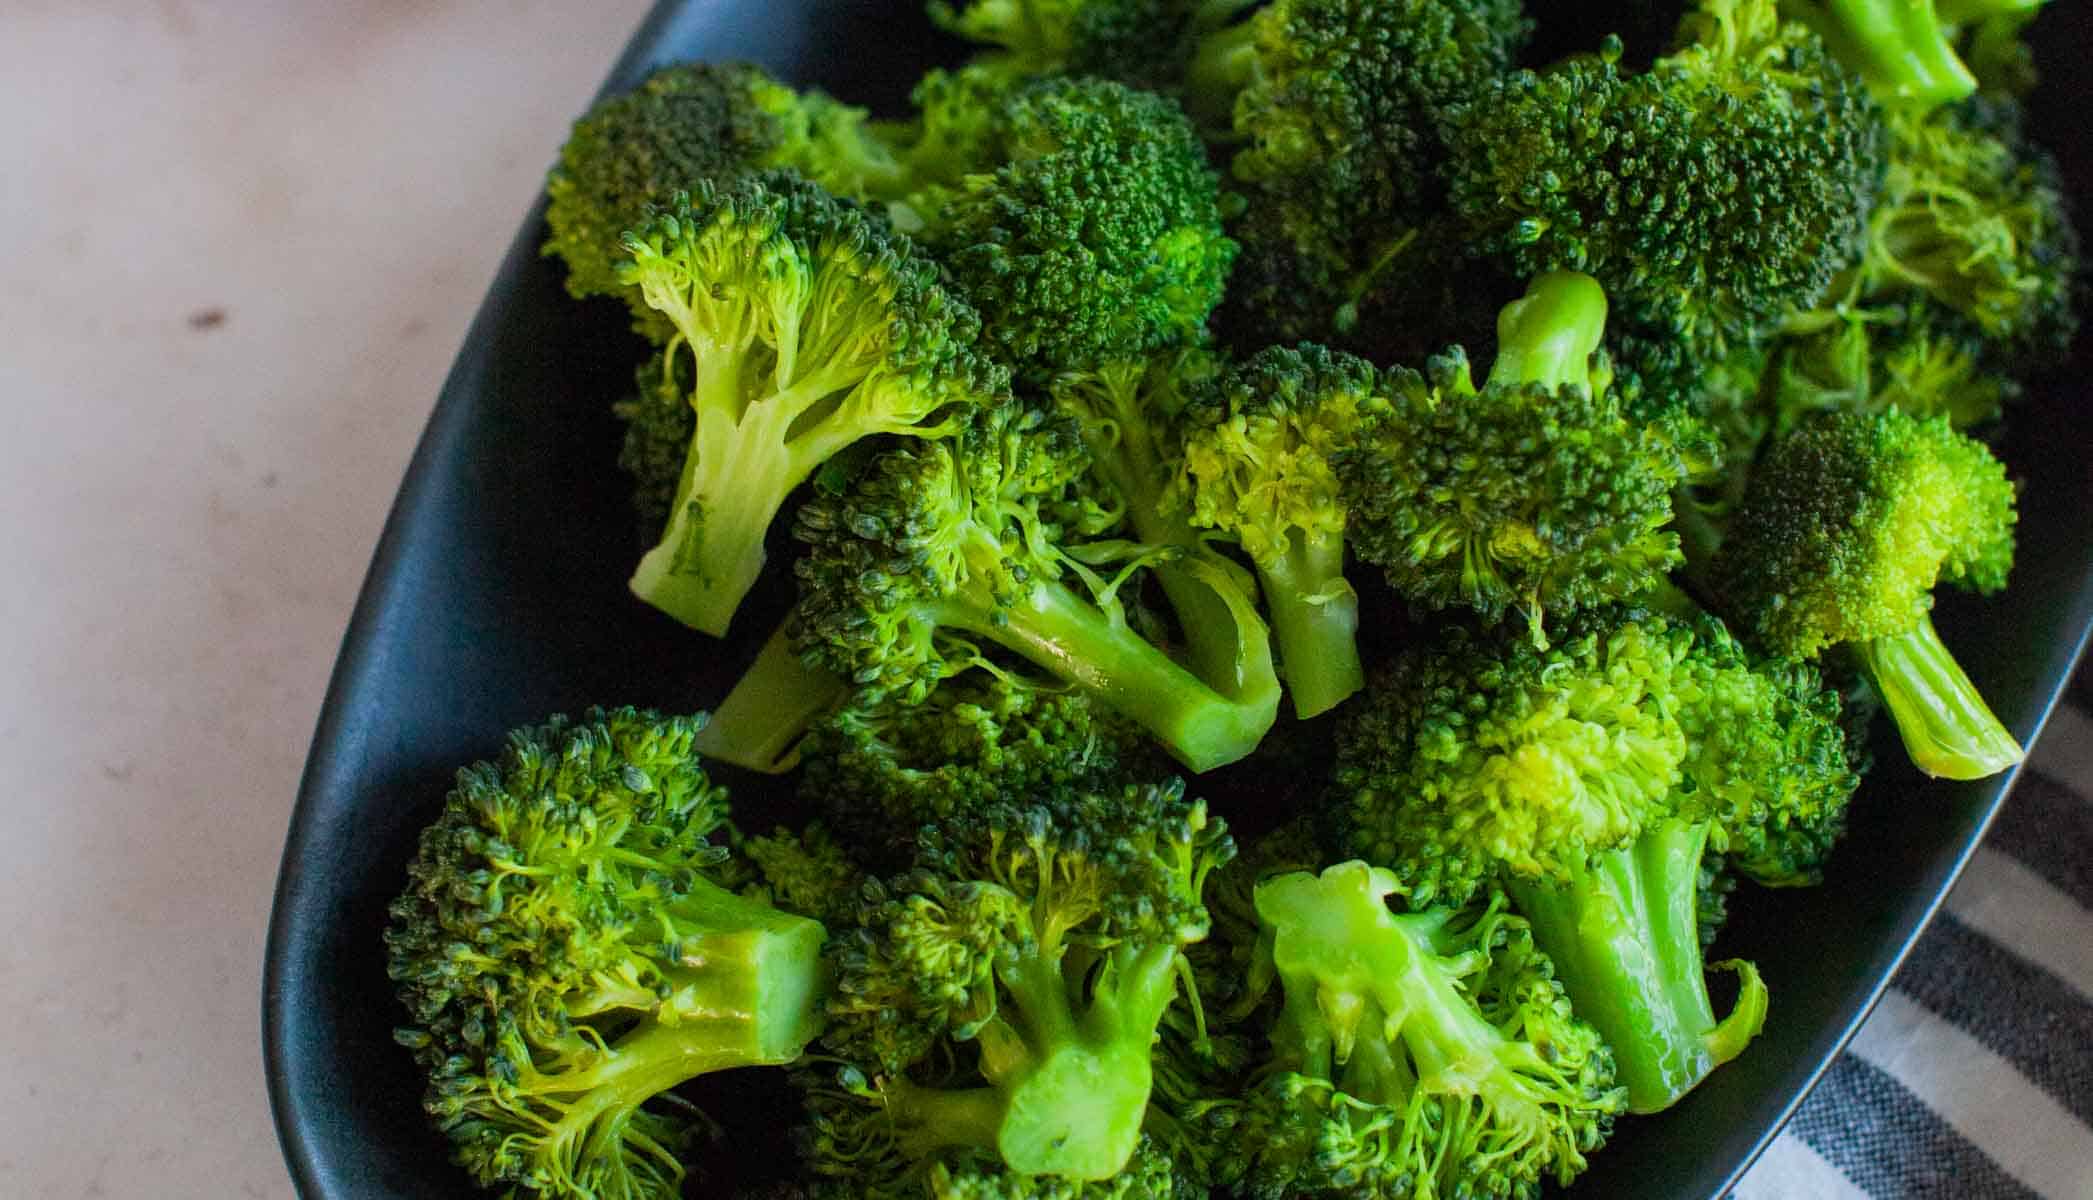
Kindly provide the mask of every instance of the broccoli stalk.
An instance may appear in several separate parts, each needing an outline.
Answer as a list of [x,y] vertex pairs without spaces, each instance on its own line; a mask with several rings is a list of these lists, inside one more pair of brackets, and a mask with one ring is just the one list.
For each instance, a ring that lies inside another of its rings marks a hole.
[[1809,25],[1843,64],[1861,75],[1878,98],[1888,105],[1929,108],[1965,99],[1977,90],[1977,80],[1953,49],[1951,26],[2029,7],[2027,0],[1963,0],[1942,5],[1933,0],[1781,0],[1782,14]]
[[793,647],[789,619],[766,640],[758,655],[718,706],[696,740],[697,749],[706,756],[771,775],[788,772],[798,764],[802,741],[810,725],[844,699],[848,685],[824,668],[806,663]]
[[820,1030],[829,987],[822,925],[728,890],[727,851],[708,839],[728,828],[724,793],[706,780],[692,746],[701,719],[679,719],[624,708],[514,732],[507,755],[463,770],[409,868],[410,885],[389,909],[388,968],[413,1023],[397,1034],[429,1074],[426,1107],[477,1182],[520,1186],[551,1200],[613,1195],[668,1200],[680,1194],[681,1154],[694,1138],[690,1117],[644,1106],[694,1076],[735,1067],[791,1063]]
[[[627,236],[622,275],[670,325],[663,379],[681,379],[696,420],[662,538],[642,559],[630,582],[636,595],[686,624],[718,636],[764,565],[764,536],[789,495],[821,465],[859,439],[877,434],[936,436],[952,429],[951,413],[1001,390],[1001,375],[978,361],[968,347],[979,324],[970,308],[942,286],[934,265],[853,206],[794,176],[754,177],[724,191],[702,187],[692,203],[656,217]],[[668,375],[687,354],[687,374]]]
[[[1667,1107],[1715,1068],[1736,1056],[1762,1030],[1767,1010],[1767,991],[1752,964],[1738,960],[1704,964],[1697,908],[1704,852],[1711,826],[1705,821],[1668,820],[1648,829],[1628,847],[1594,856],[1555,881],[1510,876],[1506,882],[1520,913],[1532,923],[1537,941],[1547,949],[1577,1013],[1607,1033],[1631,1112],[1655,1112]],[[1706,984],[1706,967],[1737,971],[1742,985],[1738,1002],[1727,1017],[1716,1019]]]
[[1864,671],[1893,718],[1913,762],[1927,775],[1955,779],[1986,778],[2020,761],[2026,752],[2002,724],[1941,639],[1929,614],[1922,614],[1910,630],[1859,641],[1853,645]]

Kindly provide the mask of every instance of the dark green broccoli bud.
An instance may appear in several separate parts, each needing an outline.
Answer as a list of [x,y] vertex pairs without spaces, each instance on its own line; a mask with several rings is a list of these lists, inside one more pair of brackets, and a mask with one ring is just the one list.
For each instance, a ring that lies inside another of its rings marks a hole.
[[816,1110],[811,1167],[875,1192],[991,1158],[1017,1174],[1096,1182],[1120,1175],[1139,1145],[1151,1095],[1152,1043],[1187,974],[1183,949],[1206,936],[1209,920],[1202,898],[1206,876],[1234,855],[1224,827],[1174,784],[992,807],[923,831],[915,869],[865,889],[855,923],[839,932],[832,955],[838,980],[825,1044],[848,1064]]
[[1265,977],[1277,982],[1279,1002],[1269,1021],[1269,1058],[1243,1097],[1211,1106],[1202,1116],[1220,1147],[1219,1179],[1251,1196],[1276,1197],[1376,1197],[1459,1196],[1501,1200],[1535,1195],[1545,1181],[1567,1186],[1606,1139],[1624,1099],[1613,1083],[1611,1058],[1597,1032],[1577,1018],[1527,929],[1497,898],[1470,911],[1441,908],[1395,915],[1387,901],[1399,887],[1392,873],[1354,860],[1315,874],[1289,873],[1258,884],[1255,903],[1263,935],[1257,953]]
[[727,188],[706,187],[629,234],[623,276],[675,330],[664,351],[661,389],[687,384],[685,398],[696,419],[663,538],[641,561],[630,583],[635,594],[687,625],[720,636],[764,563],[764,536],[789,494],[822,464],[862,438],[878,434],[933,436],[952,430],[967,408],[1005,401],[1005,376],[973,353],[980,324],[972,308],[942,284],[935,265],[860,209],[795,176],[753,176]]
[[935,189],[911,204],[922,225],[913,231],[936,250],[985,319],[984,333],[1017,363],[1047,371],[1080,368],[1198,341],[1221,293],[1236,247],[1222,232],[1219,185],[1196,135],[1173,100],[1105,80],[1051,79],[1012,90],[994,114],[993,156],[948,188]]
[[980,669],[944,682],[917,705],[876,697],[845,704],[813,725],[802,757],[801,796],[822,810],[865,854],[908,857],[922,828],[1002,803],[1014,803],[1068,791],[1098,791],[1127,778],[1163,778],[1172,771],[1135,723],[1096,706],[1086,692],[1066,686],[1047,686],[1000,669]]
[[666,717],[627,707],[515,731],[502,758],[461,770],[438,818],[423,833],[406,890],[389,909],[388,970],[411,1017],[398,1036],[430,1075],[425,1105],[476,1182],[549,1198],[623,1197],[674,1200],[695,1128],[687,1105],[657,1110],[648,1103],[696,1075],[743,1066],[791,1063],[819,1030],[827,989],[821,924],[734,893],[727,848],[711,840],[727,832],[727,797],[703,773],[691,743],[703,718]]
[[619,295],[632,305],[642,331],[659,342],[673,333],[668,323],[642,302],[619,273],[621,237],[659,207],[708,183],[724,185],[751,171],[793,168],[836,194],[859,200],[888,194],[901,187],[906,174],[883,139],[867,125],[865,112],[815,92],[797,93],[749,64],[684,63],[661,68],[631,92],[601,101],[576,123],[547,182],[549,236],[544,250],[568,264],[568,290],[576,296]]
[[1671,493],[1684,477],[1685,464],[1664,431],[1629,423],[1611,390],[1604,356],[1596,356],[1606,316],[1606,298],[1588,276],[1558,271],[1535,280],[1526,297],[1507,307],[1500,320],[1497,357],[1483,388],[1474,385],[1465,355],[1457,348],[1430,364],[1428,375],[1401,369],[1390,373],[1387,402],[1367,421],[1358,444],[1333,458],[1348,509],[1347,541],[1357,557],[1382,567],[1392,587],[1423,608],[1465,605],[1491,621],[1521,611],[1538,638],[1545,616],[1638,595],[1680,560],[1678,537],[1670,531]]
[[743,836],[736,847],[738,854],[753,868],[756,878],[752,893],[784,910],[828,923],[849,914],[865,875],[858,855],[845,849],[827,827],[817,822],[797,831],[780,826],[767,836]]
[[[800,510],[795,533],[809,548],[796,567],[802,584],[793,633],[801,652],[872,695],[917,704],[945,678],[980,662],[982,643],[1001,646],[1140,725],[1196,772],[1236,760],[1253,750],[1276,716],[1276,688],[1236,700],[1208,686],[1134,631],[1116,594],[1121,579],[1103,579],[1078,557],[1084,550],[1054,518],[1068,492],[1086,487],[1090,460],[1072,423],[1033,411],[982,410],[964,432],[950,439],[907,444],[876,459],[843,496],[816,496]],[[1258,626],[1254,610],[1237,615],[1238,625]]]
[[1441,203],[1445,113],[1507,71],[1531,27],[1515,0],[1275,0],[1244,21],[1202,38],[1184,88],[1188,110],[1236,145],[1230,172],[1247,205],[1230,230],[1244,244],[1243,260],[1228,299],[1231,325],[1255,333],[1259,341],[1340,338],[1369,356],[1383,357],[1377,343],[1420,309],[1403,302],[1410,293],[1436,294],[1462,240],[1452,231],[1429,227]]
[[1281,667],[1298,717],[1311,718],[1337,705],[1364,685],[1364,673],[1355,639],[1358,622],[1357,594],[1344,577],[1346,507],[1330,457],[1355,439],[1381,388],[1379,373],[1363,359],[1306,343],[1294,348],[1270,348],[1228,371],[1207,394],[1184,411],[1179,479],[1193,526],[1213,530],[1239,544],[1255,569],[1272,623]]
[[1182,491],[1174,487],[1183,451],[1178,430],[1180,415],[1193,396],[1209,388],[1225,367],[1220,356],[1197,347],[1174,350],[1146,359],[1119,360],[1056,376],[1049,386],[1056,410],[1075,423],[1090,454],[1096,493],[1116,503],[1135,539],[1158,552],[1152,571],[1176,620],[1188,666],[1205,684],[1246,705],[1276,704],[1280,688],[1272,658],[1270,632],[1256,610],[1257,583],[1236,564],[1208,547],[1194,527]]
[[2022,748],[1991,712],[1934,630],[1929,614],[1934,586],[1941,581],[1987,594],[2003,589],[2013,558],[2017,492],[2000,462],[1980,443],[1954,432],[1944,419],[1923,420],[1893,411],[1824,415],[1773,444],[1709,572],[1720,605],[1772,653],[1806,659],[1833,644],[1850,644],[1889,708],[1914,762],[1928,774],[1953,778],[1984,778],[2021,760]]
[[1880,124],[1874,104],[1805,28],[1779,22],[1772,0],[1705,0],[1684,26],[1689,41],[1643,74],[1623,74],[1616,40],[1595,57],[1575,58],[1542,73],[1515,73],[1455,114],[1450,199],[1481,245],[1524,275],[1566,267],[1598,277],[1628,323],[1726,346],[1751,340],[1760,328],[1792,309],[1810,307],[1858,252],[1863,221],[1881,169]]
[[2053,160],[2024,139],[2018,107],[2008,102],[1975,101],[1926,113],[1893,112],[1888,119],[1887,167],[1879,198],[1868,214],[1866,249],[1851,281],[1858,301],[1869,304],[1918,301],[1943,308],[1974,325],[1983,337],[2053,360],[2062,357],[2076,331],[2075,293],[2079,262],[2077,237]]
[[1919,111],[1968,98],[1979,83],[1953,46],[1952,28],[1956,25],[2032,13],[2044,0],[1872,0],[1780,0],[1782,13],[1815,29],[1839,60],[1860,74],[1885,105]]
[[694,432],[695,414],[688,400],[690,367],[688,360],[659,350],[635,371],[634,392],[612,406],[624,429],[618,465],[632,477],[634,505],[643,539],[650,543],[658,540],[675,506]]
[[[1749,963],[1705,963],[1699,902],[1711,893],[1708,857],[1727,848],[1773,883],[1802,882],[1837,833],[1852,784],[1832,696],[1793,664],[1757,664],[1705,616],[1683,622],[1632,613],[1592,613],[1544,652],[1508,629],[1482,635],[1451,629],[1433,647],[1408,654],[1353,705],[1341,731],[1332,812],[1342,849],[1389,868],[1415,905],[1461,904],[1492,886],[1507,889],[1582,1017],[1606,1036],[1633,1112],[1661,1110],[1743,1049],[1763,1024],[1767,992]],[[1742,987],[1733,1012],[1718,1020],[1704,978],[1709,966],[1738,971]]]

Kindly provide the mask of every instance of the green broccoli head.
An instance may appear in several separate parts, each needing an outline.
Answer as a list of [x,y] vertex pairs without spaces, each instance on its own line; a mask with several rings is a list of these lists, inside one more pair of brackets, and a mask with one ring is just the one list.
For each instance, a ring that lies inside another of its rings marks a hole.
[[426,829],[386,932],[388,967],[411,1021],[398,1035],[429,1074],[426,1107],[477,1182],[575,1200],[604,1194],[670,1200],[680,1194],[681,1161],[695,1128],[686,1110],[648,1104],[695,1075],[740,1066],[791,1062],[819,1030],[826,989],[822,925],[732,892],[727,848],[710,840],[727,831],[727,795],[707,780],[691,744],[701,720],[619,708],[515,731],[502,758],[462,770],[437,819]]
[[2075,303],[2079,262],[2077,237],[2053,160],[2023,136],[2018,107],[2010,102],[1978,100],[1929,112],[1897,111],[1889,115],[1886,169],[1880,195],[1868,214],[1866,250],[1857,267],[1857,293],[1869,303],[1902,302],[1938,307],[1973,325],[1984,338],[2049,361],[2061,358],[2076,331]]
[[1356,638],[1358,595],[1344,577],[1346,508],[1331,458],[1357,438],[1361,425],[1380,400],[1380,374],[1363,359],[1307,342],[1297,347],[1271,347],[1232,368],[1183,412],[1177,488],[1192,525],[1238,543],[1256,570],[1297,715],[1310,718],[1340,703],[1364,684]]
[[802,755],[801,796],[820,808],[865,853],[906,859],[922,828],[970,812],[1065,791],[1096,791],[1126,777],[1158,777],[1168,773],[1164,760],[1133,722],[1098,707],[1085,692],[1065,685],[1045,685],[1003,669],[980,669],[947,680],[916,705],[872,697],[846,704],[814,724]]
[[1275,717],[1276,698],[1260,694],[1237,699],[1203,683],[1135,630],[1116,594],[1121,580],[1104,578],[1089,564],[1093,547],[1070,535],[1069,513],[1088,519],[1090,510],[1067,499],[1088,489],[1089,458],[1074,422],[1032,410],[991,410],[954,437],[902,446],[874,460],[842,495],[816,497],[801,509],[795,533],[809,548],[797,565],[801,588],[792,631],[802,653],[874,695],[919,704],[941,680],[980,663],[986,646],[1001,646],[1140,725],[1193,770],[1209,769],[1249,754]]
[[1395,589],[1423,608],[1469,607],[1492,621],[1518,610],[1539,635],[1544,617],[1634,596],[1654,585],[1679,559],[1678,537],[1669,530],[1672,492],[1685,476],[1685,462],[1663,428],[1632,424],[1611,391],[1605,358],[1594,357],[1605,321],[1606,299],[1589,277],[1560,271],[1542,277],[1501,317],[1498,356],[1482,388],[1474,385],[1465,354],[1457,348],[1431,363],[1426,374],[1400,369],[1390,373],[1387,401],[1371,414],[1358,443],[1333,459],[1348,509],[1347,542],[1358,558],[1380,565]]
[[1773,653],[1807,659],[1833,643],[1851,645],[1891,712],[1915,762],[1930,774],[1959,778],[1984,777],[2020,760],[2023,751],[1990,710],[1935,632],[1929,614],[1935,584],[1943,582],[1989,594],[2004,587],[2014,553],[2017,489],[1985,445],[1954,431],[1945,419],[1921,420],[1893,408],[1882,413],[1827,413],[1775,442],[1758,468],[1727,538],[1709,568],[1721,605]]
[[940,253],[959,284],[986,317],[984,333],[1015,361],[1049,371],[1081,368],[1199,340],[1221,293],[1236,247],[1222,232],[1219,185],[1198,139],[1173,100],[1103,80],[1058,78],[1014,89],[996,112],[994,157],[954,184],[919,201],[920,235]]
[[660,341],[672,332],[662,317],[640,302],[619,273],[621,237],[656,209],[707,183],[724,185],[749,172],[783,168],[795,169],[836,194],[862,200],[899,188],[905,174],[886,143],[867,127],[864,110],[841,104],[819,92],[797,93],[749,64],[684,63],[661,68],[631,92],[602,100],[576,123],[547,182],[549,236],[544,250],[567,263],[569,291],[576,296],[619,295],[631,301],[642,331]]
[[1257,331],[1261,340],[1339,337],[1359,332],[1358,345],[1402,324],[1404,294],[1425,291],[1461,240],[1451,232],[1424,228],[1438,207],[1446,114],[1508,69],[1531,28],[1514,0],[1277,0],[1244,22],[1203,37],[1186,84],[1187,107],[1236,145],[1230,172],[1245,196],[1246,211],[1230,228],[1243,243],[1243,262],[1229,297],[1232,324]]
[[1524,274],[1567,267],[1597,276],[1629,322],[1721,344],[1751,340],[1757,330],[1792,308],[1812,306],[1859,249],[1862,226],[1881,169],[1880,122],[1872,102],[1805,28],[1780,22],[1772,0],[1707,0],[1687,22],[1688,43],[1640,75],[1621,72],[1617,40],[1596,57],[1572,59],[1543,73],[1519,72],[1459,111],[1454,120],[1451,201],[1481,245]]
[[1121,1173],[1138,1147],[1150,1098],[1152,1044],[1185,974],[1184,948],[1205,938],[1209,922],[1203,899],[1207,875],[1234,855],[1224,827],[1173,783],[989,807],[924,830],[914,869],[866,888],[855,920],[839,933],[832,956],[838,980],[825,1044],[848,1065],[816,1110],[812,1167],[874,1189],[991,1157],[1016,1173],[1101,1182]]
[[667,395],[678,391],[694,417],[662,537],[633,573],[633,592],[680,621],[721,635],[764,563],[764,536],[792,490],[845,448],[871,435],[933,436],[951,430],[969,408],[1007,402],[1007,377],[974,352],[981,325],[973,309],[945,286],[934,263],[863,210],[794,175],[749,176],[729,187],[704,186],[628,234],[622,276],[673,331],[634,411],[641,451],[628,457],[647,471],[641,494],[657,495],[666,465]]
[[1212,1106],[1203,1117],[1222,1148],[1218,1176],[1254,1196],[1345,1197],[1467,1196],[1505,1199],[1534,1195],[1545,1182],[1567,1186],[1608,1137],[1624,1096],[1613,1084],[1611,1056],[1595,1030],[1576,1017],[1525,923],[1508,912],[1501,896],[1467,910],[1440,908],[1395,915],[1388,905],[1397,883],[1391,873],[1354,860],[1314,873],[1272,877],[1256,886],[1260,967],[1277,985],[1278,1001],[1268,1018],[1270,1057],[1242,1098]]

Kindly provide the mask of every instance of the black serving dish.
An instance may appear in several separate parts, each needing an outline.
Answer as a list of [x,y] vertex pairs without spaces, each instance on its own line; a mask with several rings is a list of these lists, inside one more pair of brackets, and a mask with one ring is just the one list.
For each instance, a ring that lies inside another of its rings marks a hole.
[[[629,598],[623,586],[636,546],[608,403],[628,382],[637,351],[613,305],[578,306],[562,292],[559,265],[538,256],[542,211],[532,209],[492,284],[415,453],[344,640],[288,833],[268,944],[263,1003],[267,1085],[291,1176],[307,1200],[457,1200],[477,1194],[422,1118],[414,1067],[390,1035],[400,1014],[385,977],[380,932],[420,826],[432,816],[456,766],[491,754],[508,728],[603,701],[689,710],[716,702],[766,631],[747,618],[723,644],[686,631]],[[1722,953],[1755,959],[1773,992],[1772,1020],[1752,1049],[1663,1116],[1627,1121],[1571,1194],[1625,1200],[1694,1200],[1724,1196],[1862,1020],[1975,846],[2013,779],[1960,784],[1919,779],[1887,742],[1826,885],[1818,890],[1740,895]],[[2093,358],[2083,338],[2066,384],[2035,395],[2015,417],[2005,457],[2026,482],[2019,563],[2009,594],[1988,602],[1945,596],[1938,618],[1944,636],[2013,732],[2032,740],[2067,678],[2093,619],[2093,479],[2079,386]],[[861,103],[898,107],[919,71],[954,48],[932,35],[913,0],[663,0],[635,35],[604,86],[625,90],[655,65],[684,58],[744,58]],[[2080,198],[2093,193],[2093,145],[2072,113],[2093,95],[2093,17],[2071,10],[2047,13],[2034,39],[2044,71],[2035,124]],[[782,1098],[772,1073],[711,1080],[731,1135],[705,1166],[705,1195],[781,1165]],[[787,597],[777,586],[752,598],[750,612],[777,613]],[[761,816],[760,787],[736,791],[744,816]]]

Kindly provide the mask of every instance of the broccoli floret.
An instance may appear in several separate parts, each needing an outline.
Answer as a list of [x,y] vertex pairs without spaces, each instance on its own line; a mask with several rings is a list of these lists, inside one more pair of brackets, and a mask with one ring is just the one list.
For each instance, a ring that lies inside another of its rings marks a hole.
[[1663,528],[1671,519],[1671,492],[1684,478],[1684,462],[1664,432],[1628,422],[1611,391],[1605,357],[1596,355],[1606,317],[1606,297],[1589,276],[1559,271],[1543,276],[1500,317],[1497,358],[1479,390],[1459,348],[1432,362],[1426,375],[1400,368],[1389,375],[1388,400],[1367,421],[1357,444],[1334,458],[1348,512],[1347,542],[1358,558],[1382,566],[1391,586],[1422,608],[1468,607],[1494,622],[1509,611],[1522,611],[1537,638],[1545,616],[1638,595],[1679,561],[1678,536]]
[[1789,433],[1819,412],[1875,413],[1894,408],[1921,419],[1943,417],[1958,430],[1990,424],[2019,393],[2018,384],[1997,369],[1995,349],[1971,324],[1924,303],[1910,307],[1847,309],[1826,316],[1821,329],[1784,336],[1772,347],[1769,432]]
[[1836,833],[1853,784],[1836,719],[1836,698],[1786,666],[1760,670],[1716,627],[1630,613],[1599,613],[1582,619],[1548,651],[1504,630],[1482,635],[1452,629],[1432,648],[1409,654],[1354,705],[1341,733],[1332,815],[1343,850],[1390,868],[1414,905],[1463,904],[1493,885],[1508,890],[1581,1016],[1606,1035],[1633,1112],[1662,1110],[1747,1044],[1763,1023],[1767,993],[1748,963],[1712,964],[1739,972],[1743,987],[1733,1013],[1718,1021],[1707,993],[1699,902],[1711,840],[1775,882],[1799,882]]
[[398,1034],[429,1075],[426,1107],[476,1181],[549,1198],[627,1197],[674,1200],[695,1129],[688,1105],[655,1109],[648,1102],[703,1072],[793,1062],[820,1029],[827,990],[822,925],[734,893],[727,848],[711,840],[727,832],[727,797],[704,774],[691,744],[702,718],[665,717],[628,707],[517,730],[501,758],[463,769],[409,867],[409,886],[390,908],[388,968],[411,1019]]
[[1222,233],[1219,185],[1198,139],[1173,100],[1104,80],[1058,78],[1012,89],[996,103],[986,129],[948,139],[986,160],[968,164],[953,185],[931,188],[912,201],[913,233],[935,249],[984,318],[984,334],[1015,362],[1036,372],[1087,368],[1103,361],[1136,357],[1200,339],[1235,255],[1235,244]]
[[1274,0],[1247,20],[1202,37],[1186,82],[1186,107],[1236,147],[1230,167],[1233,183],[1245,196],[1245,211],[1229,228],[1243,244],[1243,260],[1228,298],[1229,324],[1264,341],[1341,338],[1364,354],[1386,354],[1380,344],[1426,312],[1462,245],[1456,233],[1431,225],[1443,201],[1446,112],[1507,70],[1531,28],[1514,0]]
[[1572,59],[1541,73],[1518,72],[1458,111],[1453,121],[1450,199],[1483,249],[1502,257],[1521,275],[1565,268],[1592,273],[1616,302],[1625,325],[1712,345],[1709,357],[1752,339],[1776,317],[1813,304],[1859,251],[1862,226],[1881,168],[1880,123],[1873,103],[1805,28],[1778,20],[1772,0],[1705,0],[1685,22],[1686,44],[1641,73],[1623,73],[1615,40],[1597,56]]
[[2050,361],[2062,357],[2076,330],[2075,298],[2079,246],[2053,160],[2023,138],[2018,107],[2008,102],[1975,101],[1927,113],[1894,112],[1888,120],[1887,166],[1880,195],[1867,217],[1867,244],[1851,283],[1858,303],[1918,302],[1941,307],[1973,325],[1985,338]]
[[1709,572],[1720,606],[1772,653],[1806,659],[1833,644],[1850,645],[1889,708],[1914,762],[1927,774],[1966,779],[1991,775],[2021,760],[2022,748],[1993,714],[1940,639],[1929,615],[1935,583],[1944,582],[1988,594],[2004,588],[2014,552],[2016,487],[1984,445],[1954,432],[1945,419],[1922,420],[1893,409],[1875,414],[1845,413],[1820,417],[1772,445]]
[[1307,719],[1334,707],[1363,686],[1364,674],[1355,637],[1358,623],[1358,595],[1344,577],[1346,509],[1330,457],[1353,441],[1380,388],[1380,374],[1363,359],[1306,342],[1298,347],[1268,349],[1226,372],[1208,394],[1185,409],[1179,487],[1185,492],[1191,523],[1239,543],[1255,569],[1272,623],[1281,669],[1298,716]]
[[621,237],[659,207],[707,183],[726,185],[747,172],[792,168],[839,195],[864,200],[902,189],[907,176],[886,141],[866,121],[866,113],[817,92],[797,93],[748,64],[684,63],[661,68],[631,92],[602,100],[576,123],[547,182],[549,236],[543,250],[567,263],[567,287],[574,296],[617,295],[631,303],[641,331],[660,342],[674,334],[671,324],[645,304],[619,273]]
[[[844,495],[814,497],[799,512],[795,533],[809,548],[796,566],[801,583],[793,634],[801,652],[863,690],[917,704],[943,679],[980,662],[983,642],[1017,655],[1147,729],[1179,760],[1197,772],[1236,760],[1253,750],[1276,716],[1276,689],[1236,700],[1208,686],[1134,631],[1115,592],[1122,579],[1104,579],[1080,558],[1085,549],[1056,517],[1068,494],[1088,486],[1089,459],[1071,422],[1008,408],[982,411],[957,437],[906,444],[874,460]],[[1236,624],[1262,627],[1253,611],[1243,611]]]
[[1814,28],[1841,62],[1860,74],[1885,105],[1919,111],[1966,98],[1977,90],[1978,80],[1957,54],[1953,42],[1953,26],[2001,18],[2013,19],[2040,7],[2043,0],[1873,0],[1780,0],[1781,12]]
[[[794,175],[750,176],[729,188],[701,187],[686,203],[662,212],[628,235],[623,276],[674,329],[662,356],[660,388],[682,387],[696,419],[663,535],[631,577],[634,594],[688,625],[721,635],[764,562],[764,536],[789,494],[823,463],[862,438],[878,434],[929,436],[953,429],[961,409],[1002,400],[1007,378],[972,350],[981,326],[972,308],[942,284],[936,266],[861,210]],[[650,470],[664,456],[650,450]]]
[[1021,78],[1061,75],[1095,76],[1166,91],[1177,80],[1191,51],[1191,40],[1204,30],[1223,25],[1257,0],[930,0],[931,20],[950,33],[998,48],[968,64]]
[[735,851],[754,869],[755,883],[745,890],[785,910],[828,923],[849,915],[865,875],[860,855],[848,850],[826,826],[817,822],[797,831],[780,825],[767,836],[747,836],[740,838]]
[[1167,764],[1134,722],[1097,707],[1086,692],[1067,686],[1045,686],[1007,671],[982,669],[946,681],[918,704],[873,697],[845,704],[813,725],[804,752],[799,794],[823,812],[865,853],[907,859],[922,828],[990,807],[1068,791],[1098,791],[1124,779],[1166,776]]
[[1268,628],[1256,611],[1256,582],[1236,564],[1207,547],[1193,525],[1184,493],[1173,486],[1181,468],[1180,416],[1193,397],[1210,387],[1226,365],[1218,355],[1197,347],[1171,351],[1146,359],[1124,359],[1058,375],[1050,389],[1056,410],[1075,423],[1090,454],[1095,493],[1121,511],[1135,540],[1159,552],[1151,570],[1174,614],[1190,670],[1203,682],[1244,705],[1276,707],[1280,689]]
[[1506,912],[1501,897],[1466,911],[1446,907],[1397,915],[1388,906],[1398,882],[1388,871],[1352,860],[1315,874],[1284,874],[1256,885],[1255,904],[1262,935],[1255,955],[1263,976],[1277,983],[1278,1001],[1269,1017],[1269,1057],[1242,1098],[1214,1105],[1202,1114],[1220,1148],[1218,1177],[1248,1195],[1273,1198],[1459,1196],[1498,1200],[1535,1195],[1545,1180],[1567,1186],[1606,1139],[1624,1099],[1612,1079],[1612,1059],[1596,1031],[1576,1017],[1523,922]]
[[1173,784],[991,807],[924,830],[914,869],[865,889],[856,922],[839,932],[833,953],[837,982],[825,1044],[846,1063],[833,1085],[815,1090],[812,1168],[879,1196],[927,1176],[980,1173],[984,1163],[1023,1175],[1098,1182],[1121,1174],[1137,1150],[1150,1100],[1152,1044],[1186,974],[1184,948],[1205,938],[1209,919],[1201,897],[1207,875],[1234,854],[1223,826]]

